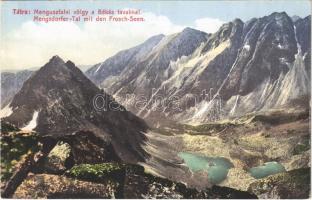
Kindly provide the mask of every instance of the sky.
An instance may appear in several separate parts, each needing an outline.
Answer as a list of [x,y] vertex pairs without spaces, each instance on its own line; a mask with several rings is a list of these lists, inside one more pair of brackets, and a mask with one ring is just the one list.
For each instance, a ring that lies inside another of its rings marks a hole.
[[[296,15],[303,17],[309,15],[311,11],[310,2],[305,0],[249,1],[157,1],[147,1],[137,0],[135,1],[4,1],[0,2],[1,8],[1,14],[0,57],[0,65],[1,69],[5,69],[18,70],[43,66],[53,55],[58,55],[65,60],[71,60],[78,65],[92,65],[103,61],[121,50],[129,48],[139,44],[143,42],[151,36],[159,34],[172,34],[180,31],[187,27],[193,28],[210,33],[216,32],[222,24],[231,21],[236,18],[246,21],[254,17],[262,17],[273,12],[280,12],[284,11],[290,16]],[[54,22],[46,23],[33,21],[33,15],[23,15],[25,16],[14,15],[12,10],[17,8],[30,10],[37,9],[44,10],[69,9],[73,10],[78,9],[92,10],[103,9],[140,9],[145,21],[133,23],[125,22],[82,22],[78,23],[72,22]]]

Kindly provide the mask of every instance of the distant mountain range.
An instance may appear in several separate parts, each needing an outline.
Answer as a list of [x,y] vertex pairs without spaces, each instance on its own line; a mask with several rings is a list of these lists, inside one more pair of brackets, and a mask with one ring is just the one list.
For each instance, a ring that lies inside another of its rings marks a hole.
[[173,121],[196,124],[242,115],[250,112],[271,110],[291,105],[308,107],[310,92],[310,60],[311,54],[310,49],[311,37],[310,39],[311,15],[304,18],[296,17],[290,18],[286,13],[282,12],[259,18],[254,18],[244,22],[238,19],[225,24],[214,34],[209,34],[189,28],[184,29],[181,33],[166,36],[162,35],[154,36],[138,46],[122,51],[102,62],[92,67],[85,73],[94,83],[112,95],[120,102],[137,115],[154,123]]
[[11,101],[14,96],[20,89],[25,81],[30,77],[33,72],[34,71],[27,70],[23,70],[15,73],[11,72],[2,72],[1,75],[1,108],[7,105]]

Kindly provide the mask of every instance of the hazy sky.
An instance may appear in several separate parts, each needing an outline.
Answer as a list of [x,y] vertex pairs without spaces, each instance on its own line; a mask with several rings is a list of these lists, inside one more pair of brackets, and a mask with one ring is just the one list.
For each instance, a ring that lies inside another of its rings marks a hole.
[[[286,11],[290,16],[296,15],[304,17],[310,14],[311,7],[309,1],[302,0],[272,1],[154,1],[140,1],[135,1],[9,1],[1,2],[1,10],[0,63],[1,69],[23,69],[41,66],[45,64],[49,58],[56,54],[60,56],[65,60],[69,59],[79,65],[91,65],[100,62],[113,55],[120,50],[131,47],[140,43],[152,36],[160,33],[169,34],[181,31],[184,27],[192,27],[207,32],[214,32],[224,23],[239,18],[245,21],[254,17],[261,17],[276,12]],[[50,10],[55,9],[85,9],[89,10],[106,9],[121,9],[130,8],[142,10],[146,22],[136,23],[103,23],[99,22],[79,23],[68,22],[66,23],[38,23],[32,21],[33,16],[17,16],[12,14],[13,8]]]

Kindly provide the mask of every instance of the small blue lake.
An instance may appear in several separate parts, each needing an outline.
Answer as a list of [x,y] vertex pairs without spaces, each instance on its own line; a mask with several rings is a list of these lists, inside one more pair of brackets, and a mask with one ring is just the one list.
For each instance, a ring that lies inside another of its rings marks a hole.
[[227,177],[228,171],[230,168],[234,167],[232,163],[227,159],[223,157],[208,157],[186,152],[182,152],[178,153],[178,156],[183,159],[185,163],[192,172],[198,172],[196,171],[206,170],[208,173],[208,178],[211,183],[216,184],[220,183],[221,182]]
[[257,179],[263,178],[267,176],[279,173],[284,172],[286,171],[284,167],[284,166],[277,162],[267,162],[262,166],[254,167],[249,170],[251,176]]

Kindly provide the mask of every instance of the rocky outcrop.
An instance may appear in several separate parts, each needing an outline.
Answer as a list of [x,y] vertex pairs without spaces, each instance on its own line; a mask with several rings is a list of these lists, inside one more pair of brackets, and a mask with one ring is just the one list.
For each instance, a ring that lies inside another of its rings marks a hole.
[[[12,132],[6,133],[5,137],[1,139],[1,143],[4,147],[1,152],[2,153],[1,160],[2,163],[1,168],[2,173],[1,180],[5,184],[2,189],[2,196],[7,198],[11,196],[19,185],[22,183],[29,173],[34,173],[39,174],[46,173],[59,175],[72,168],[74,164],[87,163],[97,163],[113,161],[113,159],[120,161],[118,157],[114,152],[112,145],[105,146],[104,142],[96,137],[91,132],[81,133],[71,136],[65,136],[61,138],[56,138],[48,136],[35,136],[31,133],[25,133],[21,132]],[[16,151],[13,149],[18,148]]]
[[71,151],[69,159],[67,164],[70,166],[72,165],[69,163],[75,164],[79,164],[86,163],[91,164],[116,161],[122,161],[119,157],[112,144],[102,140],[93,133],[86,131],[81,131],[83,132],[78,132],[72,135],[67,135],[59,139],[69,144]]
[[41,142],[43,143],[42,147],[38,152],[34,152],[30,151],[19,161],[15,167],[14,173],[12,175],[7,182],[4,188],[1,192],[1,196],[5,198],[10,198],[18,187],[24,180],[27,176],[30,171],[35,170],[37,169],[39,165],[46,157],[52,149],[56,144],[56,142],[55,141],[48,138],[43,138]]
[[13,174],[18,165],[22,163],[30,154],[36,153],[40,148],[38,142],[38,136],[33,133],[23,133],[17,134],[11,131],[20,131],[16,127],[10,124],[5,123],[1,122],[1,142],[0,140],[1,148],[1,183],[3,184],[1,188],[4,189],[5,184],[10,178]]
[[248,191],[256,194],[259,198],[280,199],[290,199],[294,198],[301,199],[306,199],[310,197],[310,168],[301,168],[303,169],[298,169],[274,175],[272,175],[254,182],[250,185]]
[[46,158],[44,162],[44,169],[52,173],[61,173],[65,171],[66,169],[66,160],[67,162],[69,158],[71,153],[71,149],[69,144],[59,141],[56,145],[50,152]]
[[101,184],[84,181],[77,180],[70,178],[62,176],[46,174],[42,174],[36,175],[32,174],[27,177],[24,181],[18,188],[14,194],[13,198],[23,199],[27,199],[32,198],[32,199],[45,198],[103,198],[114,198],[114,192],[115,188],[114,184],[109,184],[105,185]]

